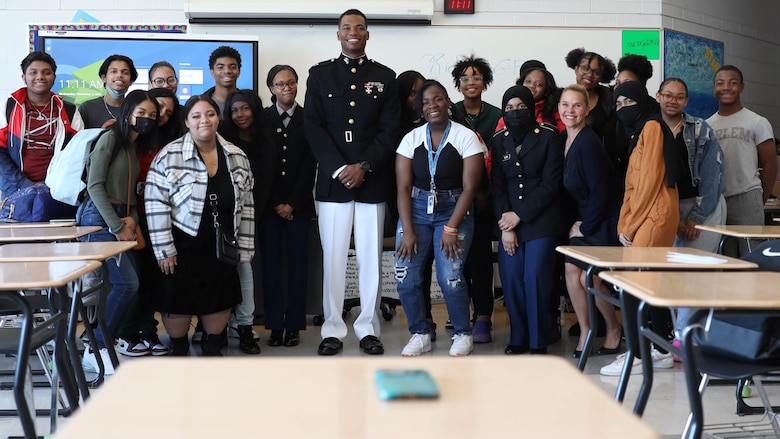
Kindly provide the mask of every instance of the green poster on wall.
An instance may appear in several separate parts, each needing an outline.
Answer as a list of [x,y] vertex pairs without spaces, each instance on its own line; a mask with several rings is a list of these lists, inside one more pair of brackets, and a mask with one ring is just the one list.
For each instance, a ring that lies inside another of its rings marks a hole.
[[621,55],[629,54],[644,55],[650,60],[660,60],[660,30],[622,30],[622,48]]

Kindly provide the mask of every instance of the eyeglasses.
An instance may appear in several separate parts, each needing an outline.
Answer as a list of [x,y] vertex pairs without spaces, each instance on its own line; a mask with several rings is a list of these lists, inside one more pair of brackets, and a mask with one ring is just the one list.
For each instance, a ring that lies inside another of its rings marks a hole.
[[174,76],[169,76],[171,77],[165,78],[159,77],[152,80],[152,84],[159,87],[163,86],[167,83],[169,85],[174,85],[178,83],[178,79]]
[[583,74],[590,74],[592,73],[594,77],[595,76],[601,77],[601,76],[603,72],[601,69],[592,69],[589,64],[580,64],[582,65],[578,65],[579,69],[581,70]]
[[671,93],[661,93],[659,94],[664,102],[669,102],[673,100],[679,103],[684,102],[686,98],[687,100],[687,95],[684,94],[674,95]]
[[474,76],[462,76],[458,79],[461,84],[465,84],[469,82],[474,82],[476,83],[483,82],[484,79],[483,76],[476,75]]
[[287,82],[278,82],[273,84],[277,89],[282,90],[286,87],[292,88],[296,88],[297,86],[297,81],[293,80],[291,80]]

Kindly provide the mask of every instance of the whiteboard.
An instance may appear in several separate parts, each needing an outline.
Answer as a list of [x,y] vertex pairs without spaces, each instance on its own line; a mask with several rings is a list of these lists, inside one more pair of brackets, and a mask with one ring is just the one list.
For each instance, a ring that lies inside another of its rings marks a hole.
[[[621,55],[622,28],[480,27],[450,26],[400,26],[372,25],[369,20],[370,37],[366,49],[367,56],[389,67],[398,74],[406,70],[417,70],[427,78],[440,80],[446,87],[454,103],[463,99],[454,86],[451,71],[458,58],[473,53],[488,60],[494,71],[494,81],[483,96],[484,100],[499,107],[504,91],[515,83],[520,65],[529,58],[543,61],[554,76],[559,87],[574,83],[574,72],[565,65],[564,57],[572,48],[581,47],[612,59],[616,64]],[[260,79],[259,89],[265,105],[269,105],[270,94],[265,86],[265,78],[270,67],[276,64],[289,64],[296,69],[300,77],[298,103],[304,103],[305,80],[312,65],[340,55],[340,44],[336,38],[337,27],[333,25],[286,25],[220,26],[190,25],[190,33],[248,34],[258,36],[260,41],[259,69]],[[647,85],[653,95],[660,83],[660,63],[652,60],[655,74]]]

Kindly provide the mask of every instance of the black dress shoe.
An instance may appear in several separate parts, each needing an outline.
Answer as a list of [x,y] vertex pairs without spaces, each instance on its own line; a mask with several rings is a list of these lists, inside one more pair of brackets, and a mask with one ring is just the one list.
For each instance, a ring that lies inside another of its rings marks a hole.
[[360,347],[366,354],[375,355],[384,354],[384,348],[380,340],[376,337],[372,335],[364,336],[360,341]]
[[269,338],[267,344],[270,346],[281,346],[283,343],[283,331],[281,330],[272,330]]
[[300,343],[299,332],[298,330],[287,330],[284,335],[284,346],[289,347],[296,346]]
[[610,349],[603,346],[597,350],[597,355],[601,356],[602,355],[615,355],[623,352],[622,351],[621,347],[621,343],[620,343],[614,348]]
[[504,351],[505,355],[518,355],[523,354],[529,351],[530,350],[526,347],[517,345],[507,345]]
[[576,348],[573,352],[572,357],[576,359],[577,359],[581,358],[582,354],[582,350],[576,350]]
[[328,337],[323,339],[318,348],[318,355],[335,355],[339,353],[343,347],[343,343],[338,339],[334,337]]

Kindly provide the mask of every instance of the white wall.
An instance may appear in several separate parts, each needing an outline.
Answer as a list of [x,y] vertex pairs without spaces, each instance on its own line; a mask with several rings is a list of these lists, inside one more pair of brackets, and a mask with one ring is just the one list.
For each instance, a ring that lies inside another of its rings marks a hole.
[[[518,59],[537,57],[546,62],[560,84],[566,84],[573,80],[573,74],[563,63],[564,52],[551,54],[547,47],[585,47],[616,60],[621,54],[613,46],[603,49],[598,44],[571,37],[570,29],[587,28],[591,31],[602,29],[642,28],[659,29],[664,27],[722,41],[726,48],[726,61],[744,68],[748,85],[744,100],[749,106],[766,115],[780,129],[780,99],[778,95],[777,67],[780,62],[780,38],[772,20],[778,16],[778,6],[766,6],[768,2],[757,0],[623,0],[477,0],[477,14],[470,16],[443,16],[441,0],[435,0],[436,13],[431,28],[371,26],[372,40],[391,40],[395,34],[406,36],[434,32],[441,27],[461,29],[465,36],[476,36],[471,47],[446,48],[456,56],[482,51],[504,49],[508,56]],[[136,0],[132,2],[113,0],[36,0],[31,10],[26,2],[16,0],[0,0],[0,106],[4,105],[4,97],[21,85],[19,63],[27,52],[27,25],[68,23],[79,8],[105,23],[155,24],[185,24],[183,0]],[[256,34],[261,36],[260,77],[273,64],[284,62],[291,63],[304,75],[308,67],[295,64],[296,51],[306,51],[307,47],[289,47],[285,45],[285,33],[296,31],[295,26],[222,26],[190,25],[191,32],[218,34]],[[516,27],[542,27],[547,40],[539,38],[525,38],[519,41],[493,40],[490,29],[497,28],[495,35],[505,35],[506,29]],[[305,55],[305,59],[325,59],[338,54],[338,44],[335,38],[335,29],[313,27],[312,33],[324,32],[328,49]],[[487,97],[490,102],[500,100],[501,91],[512,83],[516,74],[510,71],[496,80]],[[398,54],[375,53],[369,40],[368,54],[381,62]],[[549,35],[556,28],[569,28],[558,37]],[[386,63],[399,72],[410,67]],[[440,80],[448,80],[448,72],[443,72]],[[404,48],[398,46],[397,51],[403,55]],[[355,6],[359,8],[360,0],[355,0]],[[697,10],[709,10],[704,14]]]

